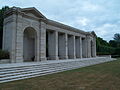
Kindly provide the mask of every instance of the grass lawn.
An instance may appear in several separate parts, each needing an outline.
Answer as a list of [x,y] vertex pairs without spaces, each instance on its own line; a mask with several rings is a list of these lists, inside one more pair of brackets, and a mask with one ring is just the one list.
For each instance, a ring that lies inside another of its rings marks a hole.
[[67,71],[59,73],[49,75],[28,79],[16,81],[5,83],[0,84],[0,90],[120,90],[120,59],[118,59],[118,60],[105,63],[97,65],[95,65],[78,69]]

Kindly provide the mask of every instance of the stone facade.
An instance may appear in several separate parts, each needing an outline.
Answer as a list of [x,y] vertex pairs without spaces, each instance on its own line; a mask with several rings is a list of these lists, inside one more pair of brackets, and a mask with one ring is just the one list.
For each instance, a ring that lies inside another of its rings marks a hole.
[[8,50],[10,53],[10,59],[11,63],[14,63],[28,61],[39,61],[50,60],[67,59],[86,58],[96,57],[96,36],[94,32],[86,32],[69,26],[53,21],[48,19],[37,10],[38,9],[32,8],[20,8],[14,7],[6,11],[4,21],[3,40],[3,50]]

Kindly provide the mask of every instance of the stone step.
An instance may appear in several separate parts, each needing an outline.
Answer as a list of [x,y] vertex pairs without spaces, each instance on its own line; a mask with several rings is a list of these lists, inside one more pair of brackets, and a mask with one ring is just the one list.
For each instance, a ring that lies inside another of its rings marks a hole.
[[[60,72],[68,70],[74,69],[76,68],[68,68],[70,69],[65,69],[52,72],[45,73],[41,74],[32,75],[24,77],[13,78],[11,79],[0,81],[0,83],[2,83],[12,81],[24,79],[30,78],[34,77],[41,76],[54,73]],[[77,68],[78,68],[78,67],[77,66]]]
[[53,63],[44,63],[28,64],[27,66],[25,65],[12,66],[3,68],[1,66],[0,69],[0,83],[11,81],[23,79],[28,78],[39,76],[45,75],[53,73],[55,73],[68,70],[74,69],[78,68],[92,65],[101,63],[113,60],[111,59],[107,59],[106,61],[106,58],[97,58],[99,59],[83,60],[68,61],[62,62],[64,61],[60,61]]
[[[21,72],[25,70],[33,70],[37,68],[44,69],[44,68],[47,69],[45,68],[58,67],[63,65],[50,65],[48,66],[44,66],[34,67],[30,68],[32,67],[28,68],[23,68],[21,67],[20,69],[16,68],[18,69],[14,69],[10,68],[12,69],[8,71],[9,70],[5,71],[7,70],[0,72],[0,74],[3,74],[13,72],[20,71]],[[68,65],[72,65],[70,64],[69,64]],[[68,64],[64,64],[66,65]]]
[[[44,67],[38,68],[40,67],[28,69],[24,69],[13,71],[4,72],[0,72],[0,78],[2,76],[4,76],[10,73],[22,73],[23,71],[23,73],[27,71],[39,70],[40,69],[46,70],[50,68],[55,68],[55,66],[53,67],[54,66],[50,67]],[[90,63],[89,62],[89,64],[90,64]],[[86,63],[86,65],[87,65],[87,64]],[[3,74],[4,74],[5,75],[3,75]]]
[[[54,69],[59,68],[65,68],[69,66],[66,65],[64,66],[63,66],[59,67],[61,66],[57,67],[59,66],[55,67],[57,66],[47,67],[37,68],[31,69],[27,69],[23,70],[25,69],[21,70],[11,71],[4,72],[0,72],[0,77],[2,77],[6,75],[11,75],[15,73],[22,73],[26,72],[24,73],[29,72],[39,70],[43,71],[44,70]],[[69,67],[71,67],[70,64]]]
[[[24,68],[22,67],[23,68],[19,67],[19,70],[18,68],[16,69],[17,68],[13,69],[12,68],[6,71],[10,72],[9,71],[11,72],[12,70],[12,73],[14,69],[14,71],[18,70],[22,71],[22,70],[27,69],[29,70],[31,68],[32,69],[36,69],[37,67],[42,68],[43,68],[43,65],[39,66],[35,67],[37,66],[31,67],[33,66]],[[89,64],[93,64],[91,63],[89,62]],[[48,67],[50,66],[45,66]],[[94,62],[95,64],[95,61]],[[57,65],[57,64],[56,63],[56,65]],[[60,65],[60,64],[59,63],[59,65]],[[2,74],[2,71],[1,72]]]
[[[0,72],[4,70],[9,71],[10,70],[21,69],[21,67],[25,69],[28,68],[30,68],[42,66],[54,65],[59,64],[61,65],[63,63],[55,63],[53,64],[42,64],[36,65],[26,66],[16,67],[4,68],[0,68]],[[69,64],[68,62],[67,64]],[[65,63],[64,62],[64,64],[65,64]]]
[[22,68],[22,67],[18,69],[19,68],[16,69],[15,67],[12,71],[12,67],[11,69],[6,71],[6,69],[4,72],[4,69],[1,73],[0,71],[0,74],[10,73],[17,72],[15,71],[20,72],[27,70],[33,70],[38,68],[39,69],[44,69],[49,68],[54,66],[49,66],[51,65],[48,66],[42,66],[36,67],[32,67],[28,68],[30,67],[24,68]]
[[[45,66],[41,65],[37,66],[25,67],[20,67],[14,68],[16,67],[12,68],[12,67],[8,69],[4,69],[0,71],[0,73],[5,72],[12,72],[17,70],[18,72],[18,70],[22,71],[23,70],[27,70],[39,68],[45,68],[43,67],[48,68],[50,67],[53,66],[51,67],[56,66],[67,65],[71,65],[72,63],[69,63],[71,64],[68,63],[66,64],[56,64],[52,65],[54,64],[47,65],[43,65]],[[79,63],[74,63],[72,64],[77,64]],[[81,63],[82,63],[82,62],[81,61]]]
[[[60,68],[67,68],[68,66],[61,66],[61,67],[50,67],[50,68],[49,67],[46,67],[46,68],[44,67],[44,68],[35,68],[35,69],[30,69],[30,70],[23,70],[23,71],[2,72],[2,74],[0,73],[0,77],[5,77],[5,76],[13,75],[14,74],[16,75],[16,74],[24,74],[24,73],[28,73],[28,72],[36,72],[36,71],[46,71],[51,69],[58,69],[58,68],[60,69]],[[70,67],[70,66],[69,67]]]
[[11,76],[3,78],[0,79],[0,82],[4,80],[7,80],[21,77],[26,77],[27,76],[28,77],[34,75],[43,74],[47,73],[46,74],[50,72],[56,72],[66,70],[72,69],[77,67],[68,67],[66,68],[62,68],[54,69],[56,68],[53,69],[40,72],[36,71],[35,73],[34,71],[30,73],[21,74],[16,76]]

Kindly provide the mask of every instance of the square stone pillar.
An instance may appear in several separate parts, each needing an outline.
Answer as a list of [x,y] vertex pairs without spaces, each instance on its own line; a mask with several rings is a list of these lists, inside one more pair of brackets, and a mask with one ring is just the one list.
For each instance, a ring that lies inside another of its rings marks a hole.
[[65,59],[68,59],[68,34],[65,33]]
[[55,48],[54,46],[55,50],[54,49],[55,54],[54,59],[57,60],[58,60],[58,32],[56,30],[54,34],[55,34],[54,42],[55,44]]
[[40,35],[39,33],[40,39],[40,40],[39,44],[40,42],[39,46],[40,44],[40,49],[39,54],[41,62],[42,61],[46,60],[46,23],[43,21],[41,21],[40,24]]
[[39,35],[40,31],[38,29],[38,31],[35,41],[36,39],[36,61],[39,62],[40,60],[40,36]]
[[96,38],[93,38],[93,42],[92,51],[92,56],[95,57],[96,57]]
[[82,58],[82,38],[80,36],[80,58]]
[[76,47],[75,42],[75,36],[73,36],[73,53],[74,51],[73,55],[74,53],[73,57],[75,60],[76,56],[76,52],[75,47]]
[[48,31],[48,59],[54,60],[58,60],[58,32],[56,31]]

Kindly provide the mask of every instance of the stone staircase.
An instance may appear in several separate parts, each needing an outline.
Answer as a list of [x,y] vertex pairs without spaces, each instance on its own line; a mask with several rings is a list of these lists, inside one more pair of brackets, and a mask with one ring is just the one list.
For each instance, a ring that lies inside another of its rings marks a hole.
[[45,75],[55,73],[64,71],[78,68],[92,65],[101,63],[114,60],[114,59],[103,57],[99,57],[95,58],[83,59],[65,60],[49,61],[44,62],[24,63],[8,64],[1,64],[0,67],[0,83],[12,81],[17,80],[29,78]]

